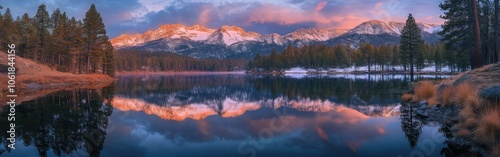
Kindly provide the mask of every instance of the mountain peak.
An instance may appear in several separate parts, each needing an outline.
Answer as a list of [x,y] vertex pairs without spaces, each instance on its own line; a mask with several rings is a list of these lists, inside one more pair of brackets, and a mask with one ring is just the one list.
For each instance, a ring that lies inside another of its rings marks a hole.
[[220,30],[225,32],[228,31],[245,31],[241,28],[239,27],[232,25],[234,26],[225,25],[221,27]]
[[225,25],[215,32],[207,39],[209,43],[213,43],[224,44],[228,46],[233,44],[237,42],[246,41],[256,41],[260,39],[261,35],[255,32],[248,32],[241,28],[236,26],[231,26]]
[[[202,58],[209,57],[224,58],[230,56],[252,56],[256,53],[268,52],[273,48],[282,48],[288,45],[292,45],[296,47],[318,43],[322,43],[330,45],[341,44],[350,44],[353,48],[363,42],[368,42],[376,45],[382,43],[387,43],[398,44],[400,33],[405,24],[404,22],[393,22],[377,20],[371,20],[362,23],[351,30],[339,29],[311,28],[301,28],[284,35],[274,33],[262,35],[254,32],[244,30],[243,28],[237,26],[227,25],[222,26],[216,29],[207,28],[201,25],[186,26],[181,24],[166,24],[161,26],[156,29],[147,31],[142,34],[124,34],[110,40],[113,46],[117,49],[125,48],[127,47],[141,49],[145,49],[149,51],[170,51],[174,53]],[[443,28],[438,25],[418,23],[419,27],[423,29],[423,33],[430,33],[424,35],[425,40],[429,42],[437,42],[440,37],[435,32]]]
[[335,29],[331,29],[311,28],[300,28],[295,31],[290,33],[284,36],[289,40],[293,40],[291,41],[298,40],[318,41],[325,41],[329,39],[337,37],[347,32],[347,30]]

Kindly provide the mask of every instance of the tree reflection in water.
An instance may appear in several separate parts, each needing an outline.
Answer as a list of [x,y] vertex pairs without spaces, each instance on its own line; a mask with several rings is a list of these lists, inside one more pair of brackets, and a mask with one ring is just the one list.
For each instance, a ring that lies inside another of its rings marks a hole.
[[[37,149],[40,156],[47,156],[50,148],[56,156],[60,156],[64,154],[70,155],[91,156],[99,156],[106,136],[106,129],[109,123],[108,118],[113,113],[113,108],[109,103],[113,99],[114,86],[110,86],[99,90],[93,89],[77,89],[61,91],[50,94],[42,98],[26,102],[21,105],[16,106],[16,138],[17,145],[21,144],[20,139],[25,146],[34,145]],[[1,144],[7,146],[8,142],[6,139],[8,135],[4,132],[0,133]],[[4,108],[1,114],[2,117],[7,117],[9,111]],[[0,118],[0,124],[10,124],[5,118]],[[0,125],[0,130],[8,130],[8,125]],[[1,152],[12,151],[6,147],[0,151]],[[79,154],[86,151],[87,155]]]
[[411,147],[414,148],[418,142],[418,140],[422,132],[422,122],[415,116],[416,114],[414,109],[415,105],[416,104],[405,104],[407,105],[402,105],[400,109],[401,113],[400,117],[401,121],[401,127]]

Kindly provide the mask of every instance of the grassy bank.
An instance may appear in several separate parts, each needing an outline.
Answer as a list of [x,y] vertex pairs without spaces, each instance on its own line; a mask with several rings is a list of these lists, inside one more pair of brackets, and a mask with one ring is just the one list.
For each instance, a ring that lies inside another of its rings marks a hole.
[[466,139],[475,143],[479,146],[486,148],[490,156],[500,156],[500,97],[495,89],[500,86],[500,64],[492,64],[481,68],[463,73],[447,79],[433,82],[429,81],[421,81],[413,84],[413,88],[407,93],[402,96],[402,100],[409,102],[421,102],[425,101],[429,107],[436,107],[441,109],[445,106],[454,106],[459,108],[457,120],[453,127],[453,134],[457,137]]
[[[83,85],[97,85],[108,84],[114,81],[114,78],[107,75],[101,74],[87,74],[77,75],[69,73],[65,73],[54,70],[49,67],[48,66],[36,63],[31,60],[17,56],[15,57],[16,79],[15,77],[16,85],[16,89],[19,91],[28,91],[54,88],[71,87]],[[3,52],[0,52],[0,85],[4,85],[6,87],[2,87],[2,93],[6,90],[7,86],[8,77],[7,72],[8,72],[7,68],[9,67],[8,63],[7,54]]]

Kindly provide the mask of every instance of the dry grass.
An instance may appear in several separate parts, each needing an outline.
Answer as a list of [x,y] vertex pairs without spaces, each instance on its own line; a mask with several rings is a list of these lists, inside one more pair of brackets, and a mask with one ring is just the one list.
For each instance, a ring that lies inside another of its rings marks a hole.
[[[16,77],[16,84],[19,89],[29,88],[27,84],[34,83],[43,86],[43,88],[51,88],[68,86],[83,85],[91,85],[106,84],[111,82],[115,79],[107,75],[103,74],[86,74],[78,75],[56,71],[45,65],[37,63],[29,59],[25,59],[16,55],[16,62],[15,66],[17,70]],[[6,65],[8,62],[6,53],[0,52],[0,64]],[[4,84],[8,81],[6,76],[0,78],[0,83]]]
[[[53,69],[45,65],[37,63],[29,59],[21,58],[23,57],[16,56],[15,62],[16,60],[16,62],[15,66],[18,71],[17,70],[17,75],[28,75],[49,76],[65,76],[72,75],[74,74],[60,72]],[[2,64],[7,65],[8,61],[7,56],[7,54],[3,52],[0,52],[0,64]]]
[[469,105],[473,107],[473,108],[477,108],[478,107],[480,103],[480,99],[477,93],[478,93],[477,89],[473,87],[472,87],[470,83],[463,83],[456,87],[455,93],[456,91],[455,99],[455,103],[459,105]]
[[42,77],[34,75],[23,75],[19,77],[17,81],[20,82],[20,87],[23,88],[27,88],[27,84],[34,83],[42,85],[53,86],[60,86],[81,85],[90,85],[108,83],[113,81],[114,79],[107,75],[103,74],[84,74],[80,75],[58,76],[42,76]]
[[455,91],[455,87],[453,86],[446,86],[441,92],[440,96],[441,96],[442,105],[448,105],[452,103],[452,100],[454,96]]
[[439,104],[440,104],[440,103],[437,98],[436,96],[433,97],[427,100],[428,106],[431,107],[435,106]]
[[500,108],[498,107],[486,107],[481,111],[479,120],[478,124],[480,124],[475,128],[474,133],[474,139],[479,142],[490,145],[495,144],[495,143],[497,139],[497,135],[500,131]]
[[415,95],[416,95],[418,99],[422,100],[426,100],[434,96],[436,92],[436,88],[433,84],[432,82],[428,81],[422,81],[418,83],[418,84],[415,88]]
[[414,96],[411,94],[406,93],[402,96],[401,100],[402,98],[402,101],[409,102],[414,100]]

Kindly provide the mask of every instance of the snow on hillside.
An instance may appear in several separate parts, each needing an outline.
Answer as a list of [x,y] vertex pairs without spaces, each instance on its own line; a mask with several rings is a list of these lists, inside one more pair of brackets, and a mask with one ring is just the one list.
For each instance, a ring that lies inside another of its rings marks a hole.
[[301,28],[284,36],[283,35],[284,39],[291,41],[300,40],[305,40],[312,41],[310,40],[317,41],[325,41],[339,36],[343,34],[349,30],[335,29],[328,29],[308,28]]
[[[347,33],[352,34],[384,34],[384,33],[396,35],[400,35],[402,33],[400,33],[403,28],[406,24],[403,22],[391,22],[375,20],[371,20],[363,23],[354,28]],[[419,27],[424,31],[428,33],[433,33],[442,29],[441,26],[437,25],[428,24],[422,23],[418,23]]]
[[172,39],[187,38],[194,41],[200,41],[207,40],[210,35],[216,30],[212,29],[209,29],[199,25],[187,26],[182,25],[178,24],[168,24],[160,26],[158,29],[151,31],[153,30],[149,30],[142,34],[137,34],[129,35],[125,34],[121,35],[116,38],[110,40],[114,47],[134,46],[143,44],[147,42],[156,40],[161,39]]
[[234,26],[223,26],[218,30],[216,31],[212,34],[207,39],[209,43],[215,43],[224,44],[228,46],[238,42],[245,41],[256,41],[260,39],[261,35],[257,33],[253,32],[247,32],[241,28]]

